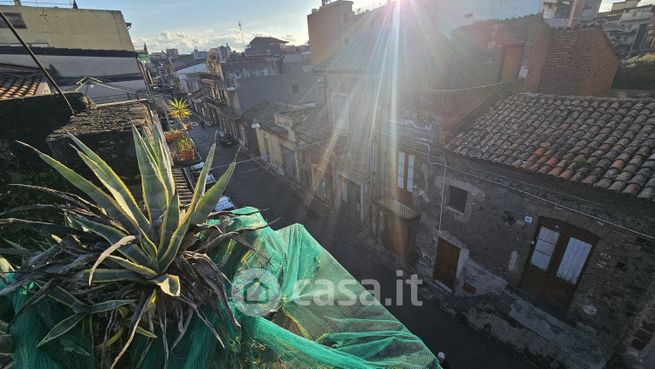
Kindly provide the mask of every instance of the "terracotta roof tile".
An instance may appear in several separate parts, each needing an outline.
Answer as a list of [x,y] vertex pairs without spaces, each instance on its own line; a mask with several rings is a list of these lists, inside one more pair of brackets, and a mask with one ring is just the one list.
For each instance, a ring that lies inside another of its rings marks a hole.
[[43,75],[39,73],[34,73],[28,74],[22,73],[16,74],[0,73],[0,100],[14,98],[32,96],[36,95],[43,80]]
[[460,134],[446,146],[449,150],[462,155],[506,165],[526,171],[557,177],[563,180],[578,182],[619,193],[623,193],[640,199],[655,200],[655,99],[627,99],[563,96],[523,93],[513,95],[498,103],[468,129]]

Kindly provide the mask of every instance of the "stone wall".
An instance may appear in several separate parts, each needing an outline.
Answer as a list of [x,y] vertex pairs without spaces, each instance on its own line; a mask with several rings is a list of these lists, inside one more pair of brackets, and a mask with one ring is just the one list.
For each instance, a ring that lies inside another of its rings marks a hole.
[[[392,196],[395,172],[394,151],[402,150],[416,155],[412,208],[421,214],[416,233],[417,264],[408,267],[416,270],[447,306],[463,314],[470,325],[491,335],[520,351],[539,357],[554,368],[561,364],[573,368],[603,368],[611,357],[650,357],[655,343],[647,343],[655,315],[655,241],[647,235],[655,236],[655,205],[606,191],[537,174],[522,173],[503,167],[463,158],[444,151],[439,143],[446,142],[451,135],[465,129],[469,122],[514,86],[510,84],[449,91],[415,91],[401,94],[395,121],[382,112],[380,126],[394,124],[395,142],[381,141],[375,196]],[[554,218],[588,231],[599,237],[570,306],[563,311],[533,298],[519,287],[529,257],[538,223],[541,217]],[[456,287],[449,292],[433,278],[439,237],[460,248]],[[449,208],[449,185],[466,190],[468,194],[465,212]]]
[[[436,257],[436,239],[443,238],[465,251],[466,259],[459,263],[463,265],[454,291],[458,306],[473,326],[484,330],[516,348],[573,368],[602,368],[615,351],[624,351],[633,334],[641,328],[640,317],[655,292],[652,283],[655,272],[655,241],[639,233],[651,234],[655,226],[655,207],[578,185],[570,186],[544,177],[512,172],[503,168],[488,166],[450,155],[447,173],[443,165],[431,165],[427,173],[428,188],[421,190],[425,193],[417,245],[418,261],[417,269],[424,277],[431,279]],[[563,312],[534,299],[520,289],[519,284],[530,254],[538,220],[542,217],[558,219],[593,233],[601,239],[593,250],[570,307]],[[448,207],[450,184],[469,192],[465,213]]]
[[67,125],[48,136],[48,145],[56,158],[73,169],[81,172],[92,178],[92,175],[71,146],[72,142],[65,132],[70,132],[91,148],[109,164],[123,180],[130,184],[137,182],[139,175],[138,165],[132,137],[132,125],[136,126],[142,133],[152,136],[152,121],[149,110],[143,103],[119,103],[95,108],[73,116]]
[[438,137],[441,144],[445,144],[458,133],[465,129],[466,125],[461,123],[473,122],[471,118],[481,114],[498,101],[521,89],[525,81],[518,80],[510,82],[498,83],[475,87],[453,90],[403,90],[399,95],[399,111],[410,112],[415,116],[423,114],[427,116],[433,116],[427,120],[418,124],[435,125],[439,127]]
[[[22,161],[33,163],[42,161],[34,153],[18,144],[14,141],[21,141],[29,144],[42,151],[48,151],[45,138],[54,131],[62,127],[68,123],[71,113],[67,105],[60,95],[42,95],[37,96],[4,100],[0,101],[0,130],[2,134],[0,139],[7,140],[11,151]],[[87,101],[81,93],[66,93],[69,100],[75,111],[82,112],[87,110]]]

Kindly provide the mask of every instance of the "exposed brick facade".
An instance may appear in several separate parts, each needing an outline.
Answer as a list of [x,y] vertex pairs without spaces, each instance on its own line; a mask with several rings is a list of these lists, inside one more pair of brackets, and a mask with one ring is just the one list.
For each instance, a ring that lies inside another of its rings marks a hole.
[[538,91],[545,93],[552,93],[578,95],[604,95],[609,91],[618,67],[618,59],[605,34],[600,28],[583,28],[579,29],[552,29],[551,34],[551,40],[542,74],[548,78],[542,78]]
[[520,66],[519,77],[525,79],[524,87],[526,91],[572,95],[606,95],[610,89],[618,64],[618,58],[604,32],[599,28],[593,27],[569,29],[553,29],[539,16],[529,16],[516,19],[501,21],[493,20],[477,22],[471,25],[458,28],[453,33],[453,45],[450,63],[458,72],[452,74],[453,80],[450,84],[458,88],[484,85],[499,82],[504,60],[504,51],[507,47],[522,46],[524,51]]

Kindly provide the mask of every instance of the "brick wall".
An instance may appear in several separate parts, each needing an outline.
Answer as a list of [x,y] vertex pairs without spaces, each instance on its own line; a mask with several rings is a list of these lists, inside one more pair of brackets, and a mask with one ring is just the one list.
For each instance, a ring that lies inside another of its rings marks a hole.
[[605,34],[601,29],[591,27],[578,29],[553,29],[547,55],[543,69],[543,75],[538,91],[544,93],[555,93],[565,95],[604,95],[609,92],[618,66],[618,59]]
[[553,29],[539,16],[529,16],[505,21],[482,21],[453,30],[451,55],[448,62],[452,69],[450,85],[459,88],[484,85],[497,82],[502,67],[504,46],[523,45],[524,53],[521,68],[520,77],[525,79],[524,89],[528,91],[569,95],[604,95],[609,91],[618,65],[618,59],[604,32],[599,28]]

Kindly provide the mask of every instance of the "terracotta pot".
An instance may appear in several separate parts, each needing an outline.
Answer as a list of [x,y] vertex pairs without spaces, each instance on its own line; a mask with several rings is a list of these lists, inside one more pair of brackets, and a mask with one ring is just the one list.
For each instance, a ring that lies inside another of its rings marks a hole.
[[190,161],[194,159],[195,157],[195,151],[191,150],[188,151],[180,152],[177,153],[177,156],[178,160],[183,162],[186,161]]

